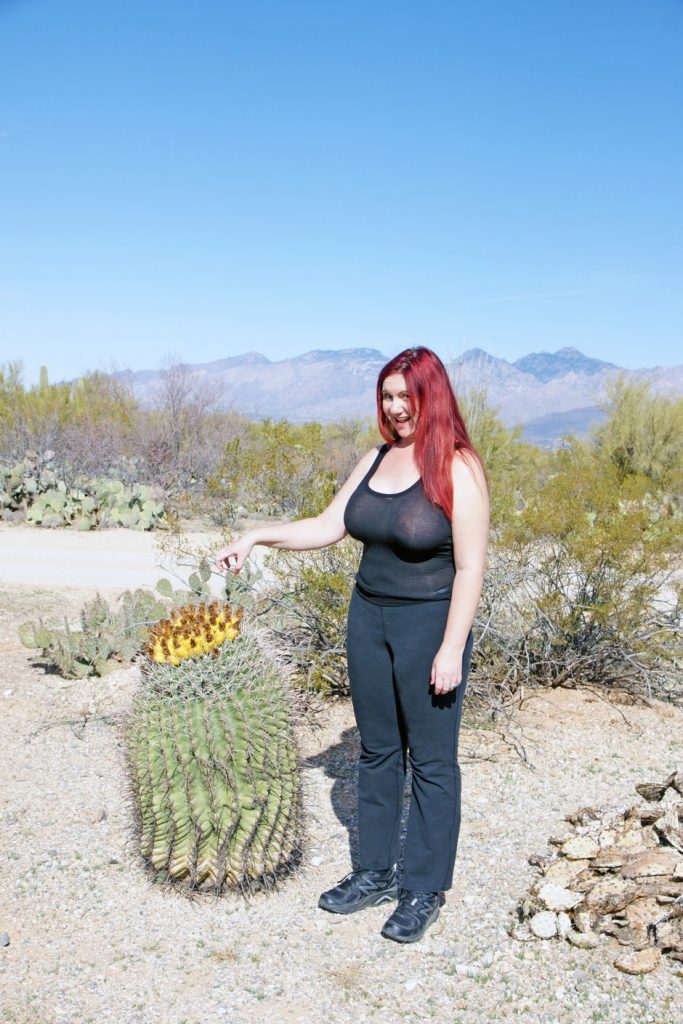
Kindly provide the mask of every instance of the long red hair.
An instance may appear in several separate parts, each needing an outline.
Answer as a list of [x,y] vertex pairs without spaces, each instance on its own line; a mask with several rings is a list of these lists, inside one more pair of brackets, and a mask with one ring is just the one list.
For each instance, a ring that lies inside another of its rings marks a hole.
[[451,469],[453,455],[456,450],[462,451],[466,458],[473,456],[484,466],[471,441],[444,364],[434,352],[422,346],[406,349],[390,360],[381,370],[377,382],[377,412],[380,435],[389,443],[398,440],[383,412],[382,403],[382,392],[385,379],[393,374],[403,374],[413,410],[419,412],[415,435],[415,458],[427,497],[435,505],[439,505],[450,520],[453,512],[453,491]]

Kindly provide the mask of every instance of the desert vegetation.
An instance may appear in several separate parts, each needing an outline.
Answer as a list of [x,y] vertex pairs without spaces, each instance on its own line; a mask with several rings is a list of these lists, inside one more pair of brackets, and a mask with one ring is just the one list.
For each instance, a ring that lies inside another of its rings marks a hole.
[[[491,554],[476,630],[472,695],[491,715],[502,714],[523,686],[599,686],[645,699],[655,696],[681,700],[681,471],[683,447],[683,399],[656,395],[647,384],[616,379],[610,388],[604,421],[589,439],[569,437],[552,453],[523,442],[520,428],[507,429],[479,390],[462,398],[464,415],[489,472],[492,502]],[[162,372],[157,406],[143,409],[119,378],[95,372],[72,384],[51,384],[45,371],[38,385],[26,388],[16,364],[0,370],[0,478],[5,517],[51,526],[69,523],[83,529],[113,525],[172,528],[177,545],[182,545],[181,521],[190,517],[229,535],[242,529],[245,520],[310,516],[324,508],[361,454],[380,439],[370,419],[330,425],[248,420],[234,411],[218,409],[219,395],[197,387],[187,367],[171,364]],[[227,581],[227,598],[249,606],[255,618],[269,629],[300,685],[332,695],[345,695],[345,616],[360,548],[349,538],[333,548],[320,551],[268,553],[264,573],[252,571]]]

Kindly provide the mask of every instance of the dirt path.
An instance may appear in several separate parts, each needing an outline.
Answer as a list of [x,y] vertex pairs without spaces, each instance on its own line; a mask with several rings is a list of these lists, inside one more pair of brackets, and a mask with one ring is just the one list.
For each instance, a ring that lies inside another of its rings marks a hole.
[[[117,529],[80,532],[71,529],[53,530],[0,523],[0,583],[49,589],[65,587],[110,592],[155,585],[159,577],[170,571],[186,576],[183,565],[176,559],[162,554],[158,547],[166,536],[161,533]],[[184,536],[188,546],[209,545],[217,548],[221,541],[218,533],[189,533]]]
[[[140,863],[132,830],[124,747],[124,725],[138,677],[134,668],[101,679],[70,682],[35,669],[17,639],[16,625],[36,611],[75,610],[88,590],[36,589],[24,584],[0,584],[2,676],[0,683],[0,820],[4,865],[0,877],[0,933],[8,932],[10,943],[0,949],[0,1020],[5,1024],[202,1024],[267,1021],[272,1024],[350,1024],[359,1020],[388,1024],[426,1020],[440,1024],[468,1024],[492,1020],[544,1024],[674,1024],[683,984],[671,962],[641,979],[620,974],[611,966],[616,953],[610,939],[590,953],[556,941],[521,944],[506,935],[513,910],[534,875],[527,856],[546,850],[546,839],[569,811],[585,804],[634,802],[634,783],[663,777],[683,760],[683,711],[667,706],[615,708],[596,696],[569,691],[542,692],[526,703],[518,721],[532,767],[524,764],[494,731],[463,730],[463,819],[455,880],[440,922],[421,943],[404,948],[379,937],[384,907],[342,919],[316,909],[318,894],[346,873],[355,840],[355,761],[359,748],[349,705],[339,703],[300,727],[308,834],[303,868],[272,894],[260,894],[247,903],[235,895],[193,901],[150,885]],[[127,588],[155,568],[145,535],[125,534],[126,544],[107,535],[78,535],[72,580],[99,586],[103,575],[89,576],[99,554],[111,559],[111,581]],[[59,543],[46,533],[46,546],[31,556],[43,580]],[[114,545],[121,558],[136,564],[141,577],[119,581]]]

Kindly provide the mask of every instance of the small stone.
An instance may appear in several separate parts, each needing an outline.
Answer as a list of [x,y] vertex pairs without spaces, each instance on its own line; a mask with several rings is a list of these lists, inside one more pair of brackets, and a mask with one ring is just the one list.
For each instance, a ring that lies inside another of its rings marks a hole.
[[575,835],[574,829],[568,826],[559,830],[549,837],[549,843],[555,846],[561,847],[566,842]]
[[561,850],[562,854],[570,860],[587,859],[595,857],[599,851],[599,846],[597,842],[588,836],[574,836],[562,845]]
[[590,911],[582,911],[575,911],[573,918],[575,927],[582,932],[589,932],[593,931]]
[[493,953],[489,950],[483,954],[480,961],[482,966],[489,966],[493,964],[494,958]]
[[5,947],[10,945],[10,935],[6,932],[2,932],[0,935],[0,947]]
[[510,937],[517,941],[525,942],[533,939],[533,935],[527,925],[523,924],[516,924],[509,930]]
[[672,873],[672,878],[675,880],[683,880],[683,860],[679,860],[675,865]]
[[673,871],[679,859],[679,853],[673,849],[659,848],[629,859],[620,870],[623,878],[636,878],[667,875]]
[[3,691],[3,695],[5,698],[9,698],[13,694],[14,690],[12,688],[8,688]]
[[412,978],[406,981],[404,986],[407,992],[411,992],[415,990],[420,984],[419,979]]
[[661,958],[661,951],[655,947],[649,947],[649,948],[629,953],[619,957],[614,962],[614,966],[622,972],[634,975],[639,975],[648,973],[656,969]]
[[598,842],[601,850],[609,848],[615,843],[618,836],[617,830],[613,828],[608,827],[600,831],[598,838]]
[[58,855],[58,850],[54,848],[51,848],[47,850],[47,855],[53,858],[57,857],[59,854]]
[[529,921],[529,925],[533,934],[540,938],[553,938],[557,933],[557,919],[555,914],[549,911],[540,911],[533,916]]
[[631,819],[627,819],[615,842],[616,846],[623,849],[630,849],[647,845],[644,841],[644,830],[641,826],[639,820]]
[[587,859],[571,860],[562,858],[553,862],[547,867],[544,877],[544,881],[547,885],[551,883],[566,887],[571,885],[572,880],[578,876],[585,868],[589,867],[591,861]]
[[571,910],[581,902],[583,898],[581,893],[574,892],[559,885],[550,883],[543,886],[539,891],[538,895],[541,900],[549,910],[556,912]]
[[315,856],[311,858],[311,864],[314,866],[318,866],[322,864],[323,862],[323,858],[319,856]]
[[579,932],[572,929],[568,932],[566,937],[570,943],[579,948],[585,949],[589,949],[597,947],[599,943],[599,936],[592,932]]
[[625,880],[615,877],[610,877],[600,881],[584,896],[587,909],[601,915],[615,913],[622,909],[636,897],[638,890],[635,885],[631,884]]
[[557,919],[557,928],[558,934],[561,938],[565,938],[571,929],[572,925],[571,919],[568,914],[564,912],[559,912]]
[[460,943],[455,943],[454,945],[444,949],[443,955],[449,958],[453,958],[464,959],[467,954],[467,950],[464,944]]
[[628,855],[627,851],[618,848],[612,845],[602,848],[593,860],[592,865],[593,868],[601,868],[608,869],[621,867],[627,859]]

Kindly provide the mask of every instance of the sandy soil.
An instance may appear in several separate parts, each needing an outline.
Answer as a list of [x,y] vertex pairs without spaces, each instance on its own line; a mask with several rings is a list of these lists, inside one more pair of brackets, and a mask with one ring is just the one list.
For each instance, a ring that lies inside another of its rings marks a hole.
[[1,528],[0,639],[0,820],[4,865],[0,877],[0,933],[8,932],[9,944],[0,948],[0,1020],[5,1024],[205,1024],[267,1020],[276,1024],[428,1021],[455,1024],[494,1020],[544,1024],[674,1024],[681,1005],[680,965],[664,962],[655,974],[634,978],[615,971],[613,940],[588,953],[557,941],[516,943],[506,935],[515,908],[535,873],[526,858],[546,849],[546,840],[570,810],[586,805],[635,802],[634,783],[662,778],[683,760],[683,711],[668,705],[614,707],[595,694],[566,691],[539,692],[526,702],[508,739],[525,744],[527,765],[494,729],[463,729],[463,820],[455,880],[440,921],[418,945],[403,947],[380,938],[385,907],[343,919],[316,909],[318,894],[346,874],[355,845],[355,762],[359,746],[349,704],[330,705],[299,726],[308,832],[302,868],[274,893],[193,900],[150,884],[139,860],[129,803],[124,740],[126,719],[138,677],[135,667],[101,679],[72,682],[42,672],[18,642],[16,626],[36,613],[73,612],[96,588],[153,584],[158,576],[152,538],[137,533],[62,534]]

